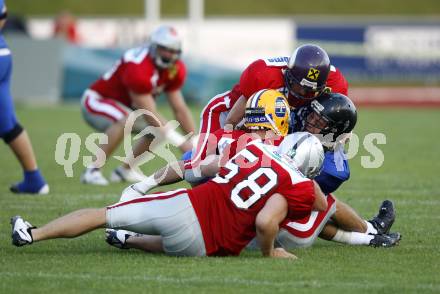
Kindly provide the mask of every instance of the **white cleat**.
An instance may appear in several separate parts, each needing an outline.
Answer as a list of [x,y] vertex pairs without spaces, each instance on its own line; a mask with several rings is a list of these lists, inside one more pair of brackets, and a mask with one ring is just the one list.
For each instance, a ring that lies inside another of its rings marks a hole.
[[14,216],[16,217],[11,218],[12,232],[11,236],[12,240],[12,244],[18,247],[20,247],[26,245],[32,244],[33,240],[32,236],[30,232],[30,229],[35,228],[29,222],[25,221],[22,217],[18,216]]
[[134,183],[142,181],[146,178],[143,174],[140,174],[135,171],[134,170],[125,168],[120,166],[113,171],[110,177],[110,181],[113,182],[129,182]]
[[110,184],[107,180],[102,174],[100,170],[96,168],[87,168],[81,176],[81,183],[87,184],[104,186]]

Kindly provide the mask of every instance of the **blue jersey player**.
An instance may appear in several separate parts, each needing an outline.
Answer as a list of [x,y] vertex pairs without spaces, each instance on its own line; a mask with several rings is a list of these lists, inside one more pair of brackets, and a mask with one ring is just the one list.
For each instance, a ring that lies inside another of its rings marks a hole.
[[[342,183],[348,180],[350,176],[350,169],[345,155],[344,144],[357,121],[357,112],[356,108],[350,99],[344,95],[336,93],[324,93],[308,105],[297,109],[291,112],[291,122],[289,132],[305,131],[323,136],[323,145],[326,146],[324,162],[320,173],[314,180],[318,183],[322,191],[326,194],[332,193],[338,189]],[[354,245],[366,245],[390,247],[395,245],[400,239],[400,234],[393,233],[388,234],[395,218],[393,203],[386,199],[380,207],[379,214],[369,221],[363,220],[354,210],[344,203],[338,200],[335,215],[333,219],[334,223],[327,223],[320,235],[321,238]],[[338,220],[344,220],[343,230],[338,225]]]
[[[10,85],[12,69],[12,60],[11,53],[2,35],[0,33],[0,136],[10,147],[19,161],[23,169],[24,175],[24,179],[20,182],[11,186],[10,190],[15,193],[46,194],[49,192],[49,188],[41,174],[37,166],[31,143],[26,131],[22,127],[17,120],[10,91]],[[5,25],[7,14],[7,9],[4,0],[0,0],[0,30]]]

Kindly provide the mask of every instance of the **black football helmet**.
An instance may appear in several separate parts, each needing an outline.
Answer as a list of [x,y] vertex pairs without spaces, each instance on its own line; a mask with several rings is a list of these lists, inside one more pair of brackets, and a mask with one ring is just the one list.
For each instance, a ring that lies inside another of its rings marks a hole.
[[330,60],[327,53],[319,46],[311,44],[307,44],[299,47],[295,50],[290,58],[287,69],[286,69],[284,74],[285,84],[291,94],[298,99],[313,99],[320,95],[326,86],[326,83],[330,69]]
[[355,106],[351,100],[345,95],[337,93],[323,93],[323,94],[311,102],[301,114],[302,125],[302,129],[310,131],[312,129],[318,130],[313,132],[321,134],[325,136],[329,134],[333,134],[333,140],[335,140],[342,134],[351,132],[355,126],[357,121],[357,111]]

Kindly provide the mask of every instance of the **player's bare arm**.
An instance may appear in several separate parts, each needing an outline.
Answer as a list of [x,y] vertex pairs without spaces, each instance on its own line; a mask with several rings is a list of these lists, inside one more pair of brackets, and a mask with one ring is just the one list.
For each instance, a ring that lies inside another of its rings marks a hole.
[[169,102],[174,113],[175,117],[180,124],[185,133],[195,133],[195,127],[194,122],[192,118],[191,113],[187,105],[184,100],[183,96],[180,90],[176,90],[167,93]]
[[156,103],[152,94],[148,93],[149,94],[138,94],[131,92],[130,95],[132,99],[133,106],[138,109],[144,109],[151,112],[154,116],[146,116],[144,117],[148,125],[159,127],[160,126],[158,120],[159,118],[160,123],[163,124],[167,121],[159,114],[157,110]]
[[318,184],[314,181],[313,180],[314,187],[315,199],[313,207],[314,210],[319,211],[325,211],[327,208],[327,201],[325,197]]
[[[262,210],[258,214],[256,218],[256,227],[257,239],[260,245],[263,256],[272,257],[279,257],[274,254],[274,243],[275,237],[278,232],[281,221],[286,217],[288,209],[288,205],[286,199],[280,194],[276,193],[268,200]],[[291,257],[289,256],[282,256],[285,257]]]

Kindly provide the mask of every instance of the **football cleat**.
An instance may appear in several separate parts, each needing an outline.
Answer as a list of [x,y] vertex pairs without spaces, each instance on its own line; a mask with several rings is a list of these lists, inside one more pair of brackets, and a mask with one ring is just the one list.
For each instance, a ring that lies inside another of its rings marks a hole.
[[137,235],[136,233],[124,230],[123,230],[106,229],[106,242],[110,245],[116,247],[120,249],[129,249],[129,247],[127,247],[126,241],[131,237]]
[[134,171],[135,170],[125,168],[123,167],[117,167],[112,173],[110,177],[110,181],[113,182],[130,182],[134,183],[139,182],[145,179],[145,176]]
[[36,228],[29,223],[30,222],[25,221],[22,217],[18,216],[14,216],[16,217],[11,218],[12,232],[11,236],[12,240],[12,244],[18,247],[24,246],[25,245],[32,244],[33,240],[31,232],[31,229]]
[[398,245],[398,244],[401,239],[401,234],[397,232],[395,233],[384,234],[378,235],[374,235],[374,238],[370,241],[369,246],[376,247],[382,247],[386,248],[391,247]]
[[34,190],[30,189],[24,189],[18,184],[13,185],[10,187],[10,191],[13,193],[18,194],[35,194],[44,195],[48,194],[50,190],[49,185],[45,183],[44,185]]
[[385,200],[380,207],[379,212],[373,219],[369,220],[369,221],[377,231],[378,234],[387,234],[389,231],[395,220],[395,212],[393,203],[389,200]]
[[106,178],[102,175],[101,171],[97,168],[87,168],[81,176],[81,183],[87,184],[104,186],[109,184]]

